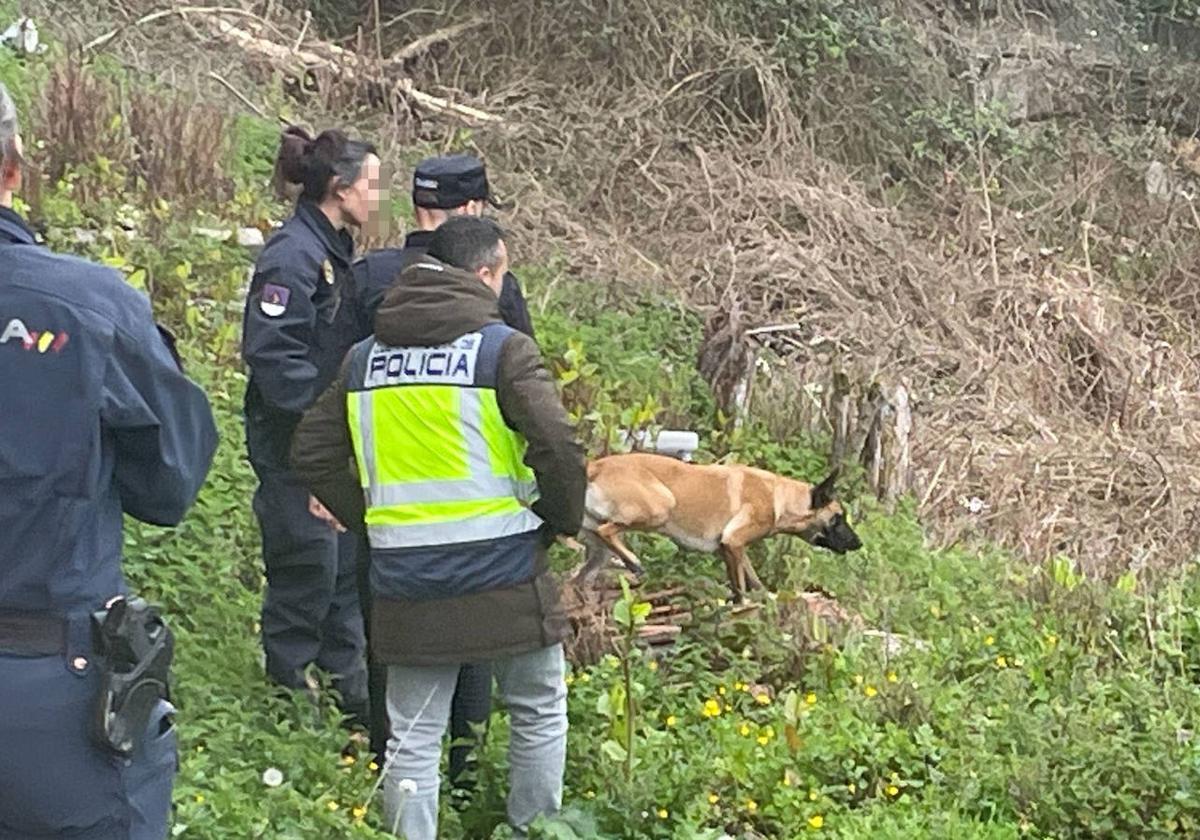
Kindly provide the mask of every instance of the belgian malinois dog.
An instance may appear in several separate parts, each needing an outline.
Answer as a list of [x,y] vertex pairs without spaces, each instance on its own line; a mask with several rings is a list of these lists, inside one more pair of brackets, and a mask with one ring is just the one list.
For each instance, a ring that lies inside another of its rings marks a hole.
[[861,541],[848,522],[842,507],[835,498],[836,470],[816,486],[743,465],[697,465],[656,454],[634,453],[608,456],[589,462],[584,525],[580,536],[587,545],[587,560],[574,579],[589,582],[608,560],[610,550],[636,576],[644,574],[639,560],[620,537],[626,530],[665,534],[682,548],[719,554],[724,561],[734,599],[740,602],[747,586],[763,588],[745,552],[748,545],[778,533],[798,535],[808,543],[841,554],[861,548]]

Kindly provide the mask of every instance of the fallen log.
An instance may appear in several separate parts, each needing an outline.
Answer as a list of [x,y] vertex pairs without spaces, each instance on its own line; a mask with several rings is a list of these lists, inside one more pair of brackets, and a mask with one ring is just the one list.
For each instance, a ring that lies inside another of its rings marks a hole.
[[305,72],[318,68],[348,80],[378,85],[397,94],[402,98],[428,111],[476,123],[499,123],[503,121],[499,116],[422,91],[407,77],[392,79],[386,72],[393,62],[386,63],[383,68],[356,53],[331,44],[310,45],[306,48],[292,48],[278,44],[237,26],[218,14],[202,18],[217,37],[247,52],[261,57],[279,69]]

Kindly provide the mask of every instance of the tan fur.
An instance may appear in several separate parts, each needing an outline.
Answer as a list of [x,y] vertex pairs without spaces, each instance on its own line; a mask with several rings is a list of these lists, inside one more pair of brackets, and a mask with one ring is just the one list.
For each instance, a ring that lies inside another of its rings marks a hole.
[[842,509],[835,501],[815,512],[810,507],[812,485],[742,465],[697,465],[654,454],[634,453],[605,457],[589,463],[584,540],[590,544],[587,561],[577,577],[591,578],[606,559],[604,548],[614,553],[632,571],[641,574],[639,560],[620,538],[626,530],[664,534],[683,547],[720,554],[723,560],[735,599],[740,599],[748,584],[755,589],[762,585],[746,554],[746,546],[777,533],[802,534],[820,528]]

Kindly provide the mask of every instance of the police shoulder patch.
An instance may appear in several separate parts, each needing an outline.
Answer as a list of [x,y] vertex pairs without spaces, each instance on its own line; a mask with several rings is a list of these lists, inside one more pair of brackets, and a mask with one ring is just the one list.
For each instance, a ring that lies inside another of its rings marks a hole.
[[283,315],[290,299],[291,291],[288,287],[272,283],[265,283],[260,294],[259,307],[263,314],[272,318]]

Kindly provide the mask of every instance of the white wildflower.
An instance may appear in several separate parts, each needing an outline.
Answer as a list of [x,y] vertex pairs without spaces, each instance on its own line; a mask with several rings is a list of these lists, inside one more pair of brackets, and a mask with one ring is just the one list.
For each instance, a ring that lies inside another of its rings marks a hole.
[[264,785],[274,788],[279,786],[283,783],[284,779],[283,773],[278,769],[274,767],[269,767],[262,773],[262,781]]

